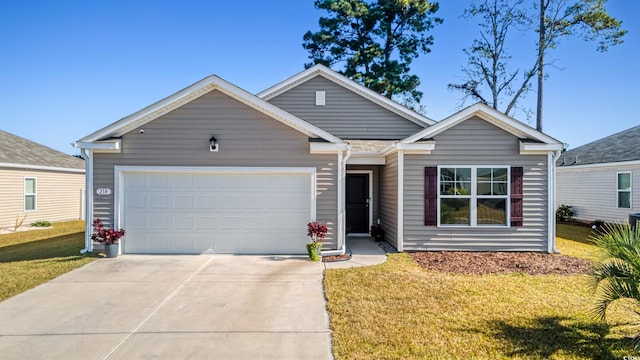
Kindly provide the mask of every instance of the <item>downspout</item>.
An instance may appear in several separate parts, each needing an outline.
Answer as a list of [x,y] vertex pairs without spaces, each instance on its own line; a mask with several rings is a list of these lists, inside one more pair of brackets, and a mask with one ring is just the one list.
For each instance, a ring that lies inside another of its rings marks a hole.
[[398,189],[397,194],[398,198],[397,199],[397,238],[396,242],[398,252],[404,252],[404,183],[404,154],[403,150],[398,149],[397,152],[398,169],[397,180],[398,181],[397,188]]
[[93,181],[93,159],[91,151],[87,151],[87,149],[81,149],[81,154],[85,162],[85,202],[85,248],[79,251],[82,254],[93,250],[91,238],[93,215],[93,199],[92,195]]
[[338,245],[336,250],[321,250],[321,256],[336,256],[343,255],[346,251],[346,241],[345,224],[346,220],[345,207],[345,193],[346,183],[345,185],[346,164],[351,154],[351,146],[348,145],[344,155],[341,150],[338,154],[338,197],[337,195],[338,201],[337,207],[338,215]]
[[549,201],[549,209],[548,213],[550,218],[548,223],[549,225],[549,252],[556,253],[561,253],[556,247],[556,232],[555,209],[556,178],[556,163],[559,158],[557,151],[551,151],[548,156],[548,162],[549,166],[548,171],[549,175],[549,182],[551,186],[548,186],[549,198],[548,203]]

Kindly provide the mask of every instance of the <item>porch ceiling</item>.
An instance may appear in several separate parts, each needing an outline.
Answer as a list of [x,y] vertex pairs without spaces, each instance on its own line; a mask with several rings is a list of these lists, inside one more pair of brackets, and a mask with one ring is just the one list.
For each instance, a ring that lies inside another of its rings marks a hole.
[[398,141],[392,140],[346,140],[351,146],[351,155],[346,164],[380,165],[385,165],[385,157],[381,155],[381,151]]

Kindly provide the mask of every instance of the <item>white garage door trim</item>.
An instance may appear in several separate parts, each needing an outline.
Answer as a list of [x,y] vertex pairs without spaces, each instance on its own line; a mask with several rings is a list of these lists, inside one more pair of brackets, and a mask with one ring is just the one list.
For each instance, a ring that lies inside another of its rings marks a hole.
[[316,168],[312,167],[191,167],[169,166],[114,166],[114,226],[121,229],[124,217],[125,185],[125,176],[132,173],[153,174],[209,174],[213,175],[220,174],[231,174],[250,175],[273,174],[284,175],[288,174],[297,175],[305,175],[309,176],[310,186],[310,208],[309,219],[315,220],[316,214]]

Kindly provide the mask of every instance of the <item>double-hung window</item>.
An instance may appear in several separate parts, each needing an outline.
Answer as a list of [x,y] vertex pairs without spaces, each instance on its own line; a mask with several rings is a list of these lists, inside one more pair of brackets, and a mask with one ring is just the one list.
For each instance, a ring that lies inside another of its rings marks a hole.
[[36,178],[28,177],[24,179],[24,211],[32,211],[36,210]]
[[630,172],[622,172],[617,174],[617,207],[631,209],[631,195],[632,181]]
[[443,166],[439,168],[439,192],[438,196],[439,210],[439,225],[478,226],[509,226],[509,196],[510,192],[509,179],[509,167],[499,166],[467,166],[455,167]]

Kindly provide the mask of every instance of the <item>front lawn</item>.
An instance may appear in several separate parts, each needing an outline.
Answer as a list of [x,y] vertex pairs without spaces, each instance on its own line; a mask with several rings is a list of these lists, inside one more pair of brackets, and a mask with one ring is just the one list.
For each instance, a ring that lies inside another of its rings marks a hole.
[[585,243],[592,243],[591,237],[595,235],[595,233],[590,226],[578,225],[571,224],[565,223],[556,223],[556,236],[563,239],[572,240]]
[[[627,320],[615,311],[610,315],[609,325],[594,319],[590,312],[593,302],[590,278],[584,275],[529,275],[517,274],[463,275],[424,270],[414,262],[408,254],[390,254],[386,263],[373,267],[327,270],[325,274],[325,289],[333,334],[333,349],[336,359],[510,359],[514,358],[559,359],[620,359],[627,355],[632,355],[626,335],[630,335],[629,329],[621,324]],[[594,259],[594,246],[560,238],[557,245],[565,255]]]
[[94,260],[94,255],[89,254],[81,255],[80,251],[84,246],[84,239],[85,221],[71,221],[67,222],[54,223],[51,229],[27,231],[0,235],[0,294],[0,301],[4,300],[55,278],[67,272]]

